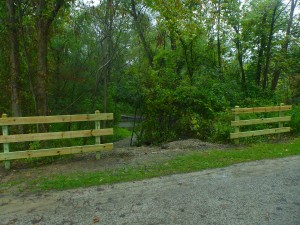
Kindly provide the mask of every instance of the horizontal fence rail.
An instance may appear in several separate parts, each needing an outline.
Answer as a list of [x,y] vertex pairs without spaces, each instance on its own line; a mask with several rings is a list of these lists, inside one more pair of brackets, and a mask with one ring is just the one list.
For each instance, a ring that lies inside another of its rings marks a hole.
[[288,111],[292,109],[292,107],[291,105],[287,105],[287,106],[282,105],[280,106],[267,107],[263,107],[245,108],[240,108],[238,107],[234,109],[232,109],[233,114],[237,115],[238,114],[255,113],[271,112],[280,111]]
[[[101,129],[100,125],[100,121],[105,120],[113,120],[113,113],[101,113],[97,110],[94,114],[67,115],[47,116],[19,117],[8,117],[4,113],[0,119],[0,126],[2,126],[2,134],[0,137],[0,141],[3,145],[4,151],[0,155],[0,161],[4,161],[5,168],[10,170],[10,160],[29,158],[50,156],[83,153],[96,152],[96,158],[100,159],[100,151],[113,149],[113,144],[109,143],[101,144],[101,140],[100,137],[104,135],[113,135],[113,129],[111,128]],[[9,135],[8,126],[15,126],[31,124],[67,123],[76,122],[87,122],[90,121],[95,121],[95,128],[90,130],[65,131],[59,132],[32,133],[26,134],[21,134]],[[32,141],[41,141],[58,139],[81,138],[84,137],[95,137],[95,145],[88,145],[67,147],[44,149],[9,152],[9,144],[14,143]]]
[[49,140],[60,139],[67,139],[74,138],[89,137],[94,136],[94,137],[98,136],[107,135],[112,135],[113,133],[113,129],[111,128],[107,128],[109,129],[91,130],[87,130],[71,131],[57,132],[41,133],[23,134],[13,135],[1,136],[0,139],[0,143],[14,143],[18,142],[35,141]]
[[284,117],[279,117],[267,118],[255,119],[247,120],[233,121],[231,122],[231,126],[236,127],[234,126],[239,126],[254,125],[270,123],[281,122],[287,122],[291,120],[291,116],[286,116]]
[[[292,131],[290,127],[283,127],[284,122],[288,122],[291,121],[291,116],[284,116],[284,112],[292,109],[292,105],[284,105],[282,102],[280,106],[264,107],[244,108],[240,108],[237,106],[231,111],[235,117],[235,121],[231,121],[231,126],[235,129],[234,133],[230,133],[230,139],[235,139],[235,143],[238,144],[239,142],[239,138],[257,136],[271,134],[276,134],[283,133]],[[266,113],[269,112],[279,112],[277,117],[266,118],[256,119],[240,120],[239,114],[254,113]],[[278,128],[258,130],[242,132],[240,132],[240,127],[243,126],[263,124],[268,124],[270,123],[278,123]]]
[[93,152],[101,150],[111,150],[113,149],[113,145],[112,143],[109,143],[105,144],[101,144],[91,145],[79,146],[67,147],[48,149],[32,150],[4,153],[0,154],[0,161],[7,160],[21,159],[26,158],[43,157],[47,156],[64,155],[69,154],[88,153]]
[[113,118],[113,113],[102,113],[100,114],[90,114],[70,115],[46,116],[21,117],[14,117],[0,118],[0,126],[11,125],[16,125],[35,124],[39,124],[56,123],[77,122],[81,122],[103,120],[112,120]]

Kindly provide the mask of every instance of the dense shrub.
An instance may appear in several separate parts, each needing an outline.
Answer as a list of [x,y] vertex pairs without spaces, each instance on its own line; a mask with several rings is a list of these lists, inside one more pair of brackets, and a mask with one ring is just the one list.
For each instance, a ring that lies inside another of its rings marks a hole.
[[213,94],[195,86],[186,85],[182,85],[174,89],[163,89],[158,86],[145,92],[146,103],[143,107],[143,114],[144,120],[140,125],[138,131],[138,138],[141,142],[148,143],[156,143],[181,138],[193,137],[201,139],[208,139],[214,131],[213,124],[217,112],[224,111],[226,107],[226,102],[222,99]]
[[229,109],[224,112],[221,112],[217,114],[213,123],[213,131],[211,135],[209,140],[213,142],[228,142],[230,141],[229,137],[232,129],[230,125],[232,118],[233,117],[231,113],[230,109]]
[[292,132],[295,134],[300,134],[300,105],[293,105],[292,111],[291,113],[291,117],[292,115],[290,126],[291,124]]

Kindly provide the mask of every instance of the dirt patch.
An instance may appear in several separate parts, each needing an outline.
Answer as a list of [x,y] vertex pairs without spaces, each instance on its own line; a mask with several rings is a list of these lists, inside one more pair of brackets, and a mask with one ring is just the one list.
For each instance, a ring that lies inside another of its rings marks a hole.
[[163,162],[173,158],[179,155],[185,154],[191,151],[200,151],[212,149],[226,149],[230,146],[209,143],[194,139],[176,141],[165,144],[160,147],[154,146],[130,147],[130,138],[114,143],[114,150],[107,152],[101,152],[101,160],[95,160],[95,153],[73,155],[61,157],[49,162],[45,158],[31,163],[21,160],[11,161],[11,171],[5,171],[3,163],[0,166],[0,178],[1,184],[10,183],[17,183],[11,187],[4,187],[0,188],[0,194],[8,192],[17,194],[21,190],[26,192],[27,187],[26,186],[28,179],[33,180],[40,177],[48,177],[55,174],[67,174],[81,172],[93,172],[111,169],[123,168],[127,166],[139,166],[143,165],[147,166]]
[[226,145],[216,144],[202,141],[197,139],[188,139],[186,140],[181,140],[168,143],[164,145],[162,145],[162,148],[167,149],[183,149],[196,150],[200,150],[219,149],[225,149],[229,147]]

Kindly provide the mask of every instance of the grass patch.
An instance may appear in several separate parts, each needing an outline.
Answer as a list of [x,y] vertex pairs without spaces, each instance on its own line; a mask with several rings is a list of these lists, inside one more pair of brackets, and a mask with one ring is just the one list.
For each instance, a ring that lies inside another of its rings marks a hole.
[[113,136],[107,136],[107,142],[113,142],[124,139],[130,137],[131,137],[132,132],[125,128],[115,127],[114,128],[114,132]]
[[171,160],[166,161],[153,165],[145,165],[137,167],[128,167],[100,172],[73,173],[62,175],[58,174],[47,177],[36,178],[32,180],[28,179],[24,179],[16,181],[12,181],[4,183],[0,183],[0,191],[9,187],[18,186],[20,183],[25,182],[26,190],[34,191],[47,190],[59,190],[97,185],[114,183],[128,181],[139,180],[178,173],[183,173],[197,171],[205,169],[223,167],[238,163],[266,159],[270,159],[290,156],[300,154],[300,138],[288,143],[280,144],[257,144],[250,147],[230,150],[212,150],[201,152],[189,152],[184,155],[178,156]]
[[108,184],[127,181],[139,180],[178,173],[183,173],[197,171],[205,169],[223,167],[238,163],[266,159],[271,159],[285,157],[300,154],[300,138],[288,143],[280,144],[257,144],[250,147],[230,150],[213,150],[201,152],[190,152],[184,155],[175,157],[174,159],[154,165],[148,166],[145,165],[137,167],[126,167],[122,169],[109,170],[102,172],[74,173],[65,175],[54,175],[50,177],[42,177],[28,182],[29,186],[32,191],[45,190],[58,190],[82,187],[86,187],[95,185]]

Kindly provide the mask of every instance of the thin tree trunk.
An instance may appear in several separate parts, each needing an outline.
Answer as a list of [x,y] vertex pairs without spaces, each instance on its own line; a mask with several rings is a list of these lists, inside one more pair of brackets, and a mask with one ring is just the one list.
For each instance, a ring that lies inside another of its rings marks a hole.
[[[113,38],[112,40],[113,32],[113,20],[114,15],[113,0],[107,0],[106,13],[105,26],[105,30],[106,38],[104,44],[104,48],[106,57],[104,59],[105,64],[106,64],[104,73],[103,82],[103,111],[104,113],[108,112],[108,99],[109,95],[108,93],[109,87],[109,83],[112,71],[112,66],[113,46]],[[104,120],[102,125],[103,129],[107,127],[106,121]],[[106,137],[104,136],[103,136],[101,141],[105,142]]]
[[237,37],[235,41],[236,46],[237,50],[237,56],[240,69],[242,77],[241,78],[242,89],[247,93],[246,77],[244,67],[243,61],[242,46],[240,40],[240,31],[238,26],[235,26],[233,27],[236,33]]
[[147,43],[139,20],[136,9],[136,4],[135,0],[131,0],[131,14],[134,20],[135,24],[137,30],[141,41],[147,57],[149,65],[152,67],[153,67],[153,56],[150,47]]
[[34,87],[34,83],[32,75],[34,73],[33,70],[32,65],[29,54],[28,55],[28,50],[26,46],[25,36],[23,28],[21,28],[21,38],[23,43],[24,55],[28,70],[27,73],[28,80],[29,82],[29,87],[32,95],[34,106],[36,116],[38,114],[37,99],[36,101],[37,97],[36,91]]
[[266,55],[266,62],[264,72],[263,82],[262,87],[263,91],[265,91],[267,86],[268,78],[269,69],[270,65],[271,53],[272,41],[274,32],[276,17],[276,13],[280,3],[278,0],[274,8],[271,21],[270,29],[267,46]]
[[[288,48],[289,40],[289,38],[293,21],[294,11],[297,4],[298,0],[291,0],[291,7],[288,24],[286,31],[285,39],[283,44],[282,45],[281,50],[281,54],[284,56],[286,56]],[[275,69],[271,86],[271,91],[274,92],[277,86],[279,78],[281,74],[282,68],[280,64],[281,64],[281,62],[277,60],[276,62]]]
[[221,48],[220,31],[220,19],[221,15],[220,0],[218,2],[218,11],[217,28],[217,41],[218,57],[218,64],[219,76],[221,80],[223,78],[222,73],[222,59]]
[[237,44],[238,54],[238,60],[242,76],[241,83],[242,83],[242,87],[247,94],[246,78],[243,62],[243,56],[241,50],[242,52],[241,48],[241,44],[239,40],[238,39],[236,46]]
[[261,74],[263,59],[263,55],[265,47],[266,41],[265,33],[264,33],[263,29],[266,23],[267,12],[265,10],[262,19],[261,30],[260,45],[258,51],[257,69],[256,70],[256,85],[259,86],[260,86],[261,78]]

